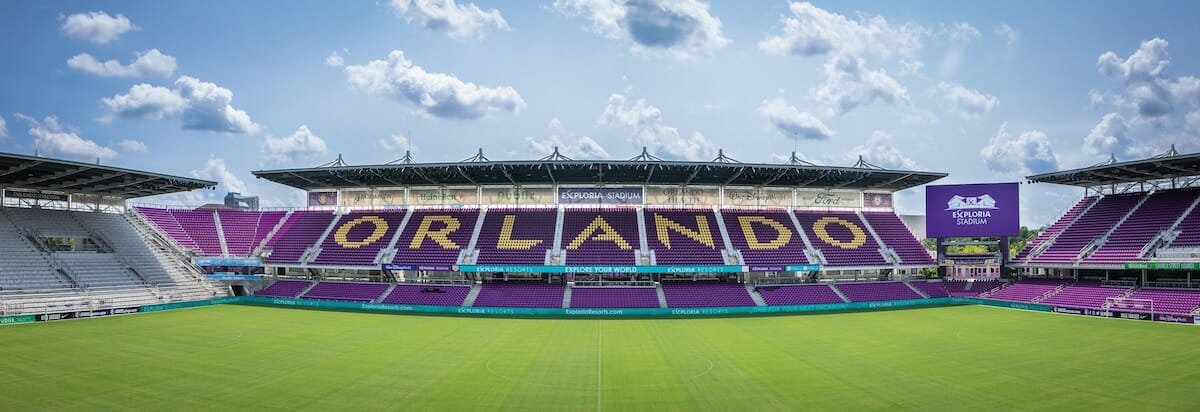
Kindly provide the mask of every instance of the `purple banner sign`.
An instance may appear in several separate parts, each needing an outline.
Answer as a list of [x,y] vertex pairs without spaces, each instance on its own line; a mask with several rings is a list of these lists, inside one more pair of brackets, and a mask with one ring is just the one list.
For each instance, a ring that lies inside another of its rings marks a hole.
[[999,183],[995,184],[975,184],[932,186],[926,186],[926,235],[932,238],[961,237],[981,237],[1014,236],[1019,234],[1019,188],[1017,183]]
[[592,187],[588,188],[572,187],[558,188],[558,200],[560,204],[597,204],[620,205],[639,205],[643,204],[644,195],[641,187]]
[[338,200],[338,192],[308,192],[308,206],[337,206]]

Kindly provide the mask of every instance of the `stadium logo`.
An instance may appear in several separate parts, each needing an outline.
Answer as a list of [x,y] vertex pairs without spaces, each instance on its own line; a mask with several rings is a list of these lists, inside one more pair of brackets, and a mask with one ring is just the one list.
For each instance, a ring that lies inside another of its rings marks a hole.
[[[856,224],[847,220],[836,217],[831,217],[827,216],[819,219],[813,224],[812,228],[817,237],[828,244],[844,249],[856,249],[865,244],[867,239],[865,231]],[[827,227],[831,224],[841,225],[851,233],[852,238],[847,241],[836,239],[829,232]]]
[[[334,238],[337,243],[344,248],[355,249],[371,244],[379,240],[385,235],[389,228],[389,224],[380,216],[365,216],[354,219],[340,226],[334,234]],[[369,223],[373,225],[372,231],[364,238],[360,240],[348,240],[351,230],[363,223]]]
[[983,195],[971,197],[965,197],[960,195],[956,195],[949,199],[947,205],[946,211],[957,210],[986,209],[997,209],[996,202],[988,193]]

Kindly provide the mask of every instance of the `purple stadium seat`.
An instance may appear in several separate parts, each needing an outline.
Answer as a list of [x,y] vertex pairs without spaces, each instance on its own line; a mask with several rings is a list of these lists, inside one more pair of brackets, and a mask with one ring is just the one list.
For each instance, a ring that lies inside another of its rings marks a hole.
[[911,281],[910,284],[911,285],[926,295],[931,298],[940,297],[948,297],[949,293],[944,284],[946,282],[938,281]]
[[1043,243],[1059,233],[1064,229],[1081,213],[1089,206],[1096,201],[1097,197],[1085,197],[1075,204],[1070,210],[1054,223],[1041,232],[1035,239],[1027,244],[1016,256],[1011,259],[1015,262],[1023,262],[1027,260],[1031,252]]
[[1074,224],[1064,229],[1051,246],[1030,261],[1034,263],[1071,263],[1075,262],[1083,248],[1096,239],[1101,237],[1145,195],[1139,194],[1107,196],[1100,199],[1097,204],[1080,217]]
[[799,284],[797,285],[787,285],[758,287],[758,292],[767,304],[771,306],[844,303],[841,297],[827,284]]
[[1087,263],[1098,263],[1121,264],[1125,262],[1143,260],[1140,253],[1154,236],[1172,226],[1186,208],[1200,195],[1200,191],[1192,190],[1173,190],[1157,192],[1153,194],[1119,226],[1115,230],[1101,247],[1083,261]]
[[294,298],[306,288],[313,284],[311,281],[297,280],[279,280],[268,287],[253,293],[257,296],[278,297]]
[[923,298],[902,282],[867,282],[865,283],[839,283],[833,286],[839,290],[852,302],[865,302],[894,300],[917,299]]
[[482,288],[473,305],[477,307],[524,307],[561,308],[564,292],[564,286],[559,284],[552,284],[537,282],[511,281],[513,282],[498,282],[484,283]]
[[1025,302],[1031,302],[1060,287],[1070,282],[1069,280],[1057,279],[1035,279],[1031,278],[1021,280],[987,296],[988,299]]
[[1127,293],[1129,288],[1119,287],[1103,287],[1099,281],[1079,281],[1069,286],[1041,302],[1042,304],[1078,308],[1102,308],[1108,298],[1117,297]]
[[659,308],[659,303],[656,289],[651,287],[573,287],[571,294],[570,308]]
[[471,288],[469,285],[409,284],[401,284],[397,285],[382,301],[382,303],[439,306],[461,306]]
[[328,227],[335,217],[331,211],[315,211],[297,210],[291,215],[276,234],[268,242],[266,248],[272,251],[266,262],[271,263],[298,263],[305,250],[315,244],[321,235]]
[[326,282],[324,281],[319,283],[303,295],[302,298],[307,299],[328,300],[369,302],[374,300],[384,293],[387,289],[389,285],[384,283],[364,283],[342,282]]
[[744,306],[755,306],[753,299],[749,294],[743,284],[730,283],[681,281],[668,281],[660,283],[667,301],[668,307],[676,308],[697,307],[721,307]]
[[934,262],[929,252],[912,233],[899,217],[894,212],[863,212],[864,217],[883,241],[887,247],[893,249],[900,258],[902,263],[908,265],[918,265],[933,266]]

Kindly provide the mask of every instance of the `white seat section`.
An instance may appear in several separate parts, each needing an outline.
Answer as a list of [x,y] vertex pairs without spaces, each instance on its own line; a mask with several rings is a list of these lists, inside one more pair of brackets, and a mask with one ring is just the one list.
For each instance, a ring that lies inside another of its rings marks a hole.
[[46,256],[29,242],[7,216],[0,215],[0,256],[3,256],[3,264],[0,264],[0,291],[24,289],[47,289],[68,288],[72,286],[69,280],[60,275],[53,267]]
[[[0,256],[4,257],[0,269],[0,315],[5,315],[127,307],[228,296],[230,290],[206,282],[186,266],[188,257],[181,255],[177,249],[153,246],[151,235],[121,214],[11,208],[2,208],[0,212]],[[25,235],[35,236],[91,239],[99,245],[98,250],[50,251]]]

